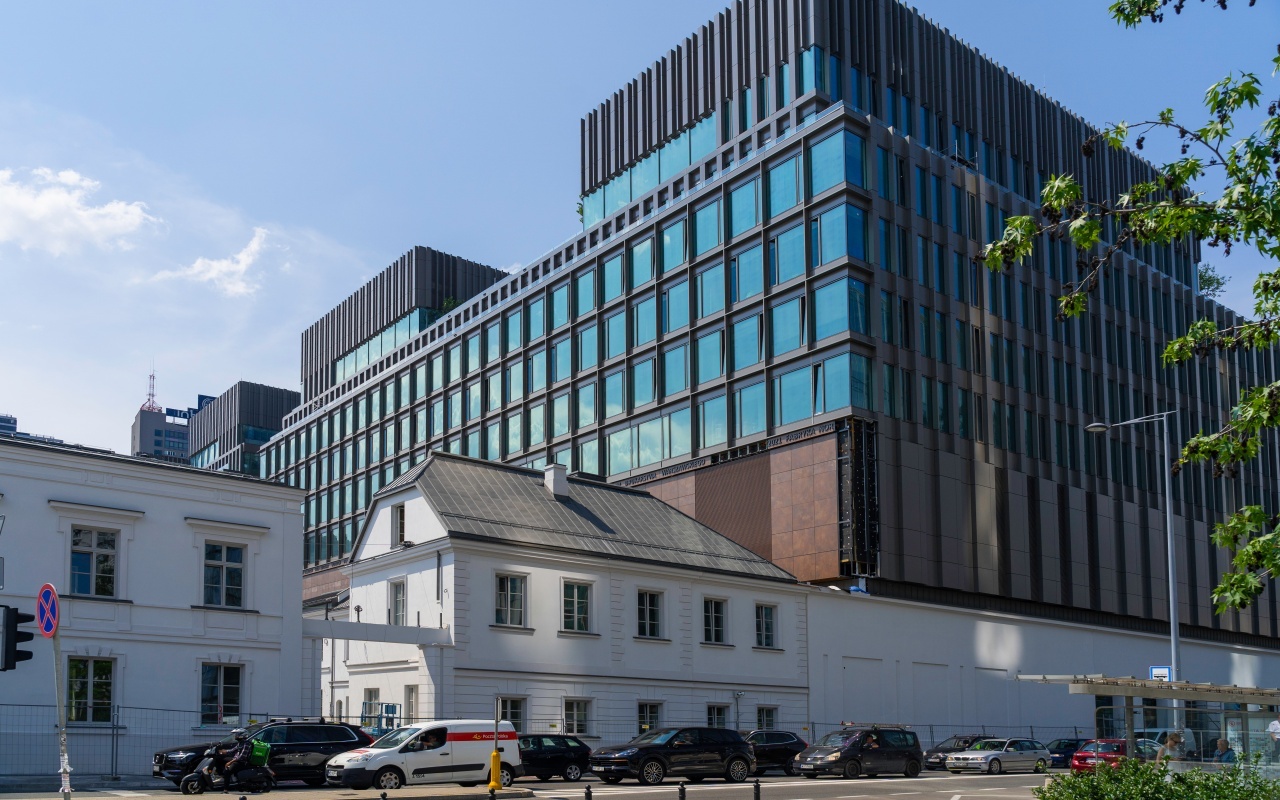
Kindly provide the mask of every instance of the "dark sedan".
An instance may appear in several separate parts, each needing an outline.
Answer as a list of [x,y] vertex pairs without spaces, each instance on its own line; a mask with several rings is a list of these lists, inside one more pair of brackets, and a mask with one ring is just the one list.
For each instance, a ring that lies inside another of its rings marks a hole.
[[945,770],[947,754],[969,750],[973,743],[985,737],[978,733],[953,735],[925,752],[925,768],[929,770]]
[[1089,739],[1085,738],[1059,738],[1048,743],[1047,748],[1051,754],[1052,766],[1063,768],[1071,767],[1072,757]]
[[809,746],[804,740],[789,732],[778,730],[756,730],[744,732],[744,737],[752,746],[757,764],[755,775],[759,776],[769,769],[781,769],[786,775],[796,775],[797,771],[794,764],[794,757]]
[[746,780],[755,770],[755,759],[750,746],[736,730],[718,728],[699,727],[695,728],[665,728],[649,730],[623,745],[601,748],[592,752],[589,762],[591,771],[606,783],[617,783],[626,777],[633,777],[647,785],[660,784],[667,775],[684,777],[691,782],[698,782],[707,777],[723,777],[727,782],[737,783]]
[[518,743],[525,774],[535,776],[538,780],[546,781],[555,775],[560,775],[567,781],[577,781],[588,768],[588,760],[592,749],[576,737],[561,735],[525,735],[519,737]]

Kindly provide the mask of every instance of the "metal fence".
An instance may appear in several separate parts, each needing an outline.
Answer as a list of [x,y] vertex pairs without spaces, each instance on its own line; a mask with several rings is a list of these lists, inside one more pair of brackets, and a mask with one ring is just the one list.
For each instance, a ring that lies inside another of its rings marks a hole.
[[[76,773],[89,775],[132,776],[150,774],[153,754],[163,748],[222,739],[235,725],[204,725],[199,711],[112,706],[109,722],[70,722],[67,729],[69,761]],[[0,751],[0,776],[53,775],[59,766],[56,708],[51,705],[0,704],[0,731],[5,739]],[[241,715],[247,722],[268,720],[268,714]]]

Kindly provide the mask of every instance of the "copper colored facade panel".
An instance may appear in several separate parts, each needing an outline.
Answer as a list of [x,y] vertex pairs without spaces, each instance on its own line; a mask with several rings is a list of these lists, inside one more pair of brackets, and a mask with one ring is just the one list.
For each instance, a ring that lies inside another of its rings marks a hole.
[[767,455],[750,457],[728,462],[694,472],[693,477],[697,497],[695,518],[766,559],[773,560],[770,518],[771,489],[770,482],[770,462]]

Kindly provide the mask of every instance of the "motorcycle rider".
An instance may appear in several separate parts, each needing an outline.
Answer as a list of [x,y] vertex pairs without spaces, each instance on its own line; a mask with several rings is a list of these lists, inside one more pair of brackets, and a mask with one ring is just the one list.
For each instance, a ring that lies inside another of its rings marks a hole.
[[252,754],[253,745],[246,729],[238,728],[232,731],[234,742],[230,750],[225,753],[226,759],[223,764],[222,776],[229,781],[235,773],[250,766],[250,758]]

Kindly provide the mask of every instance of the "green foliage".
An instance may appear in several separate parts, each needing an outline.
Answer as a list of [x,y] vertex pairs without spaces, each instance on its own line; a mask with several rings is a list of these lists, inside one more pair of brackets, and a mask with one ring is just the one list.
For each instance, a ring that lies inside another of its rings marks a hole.
[[457,307],[459,303],[454,297],[450,296],[450,297],[445,298],[441,305],[441,312],[446,313]]
[[[1082,142],[1081,153],[1089,159],[1098,147],[1143,149],[1147,135],[1165,135],[1180,147],[1180,156],[1111,199],[1086,199],[1074,175],[1052,175],[1043,186],[1038,217],[1011,217],[1000,240],[986,245],[979,256],[989,269],[999,271],[1022,263],[1042,235],[1052,240],[1068,239],[1076,249],[1081,270],[1078,280],[1064,285],[1059,301],[1059,318],[1082,315],[1112,256],[1127,245],[1186,245],[1196,239],[1229,255],[1233,247],[1253,248],[1266,259],[1280,262],[1280,99],[1265,100],[1263,82],[1255,73],[1243,72],[1224,77],[1205,92],[1206,122],[1196,125],[1181,123],[1172,109],[1165,109],[1148,121],[1113,124]],[[1263,434],[1280,428],[1280,384],[1244,390],[1221,429],[1191,437],[1173,467],[1175,472],[1192,464],[1210,467],[1216,476],[1234,477],[1239,465],[1258,456]],[[1271,349],[1280,341],[1280,267],[1262,272],[1253,284],[1255,319],[1221,330],[1210,320],[1199,320],[1167,344],[1162,361],[1168,366],[1240,349]],[[1232,553],[1231,565],[1213,596],[1219,610],[1246,608],[1258,597],[1270,576],[1280,574],[1280,539],[1274,525],[1256,525],[1256,512],[1243,508],[1215,534]],[[1115,0],[1110,7],[1112,17],[1126,27],[1163,20],[1166,8],[1180,15],[1187,0]],[[1265,116],[1256,129],[1242,136],[1236,132],[1236,114],[1265,105]],[[1225,279],[1209,265],[1200,267],[1200,284],[1206,297],[1220,296]],[[1204,189],[1220,179],[1220,192]],[[1280,55],[1275,56],[1273,78],[1280,69]],[[1228,0],[1216,0],[1211,4],[1226,9]],[[1101,240],[1107,230],[1114,231],[1109,242]]]
[[1226,284],[1231,278],[1218,272],[1212,264],[1204,263],[1197,266],[1197,282],[1200,294],[1211,299],[1218,298],[1224,293]]
[[1194,771],[1171,774],[1164,765],[1144,763],[1134,759],[1124,759],[1114,768],[1103,768],[1095,772],[1055,775],[1045,787],[1033,789],[1033,794],[1040,800],[1272,800],[1280,795],[1280,782],[1262,777],[1255,770],[1230,769],[1218,771]]

